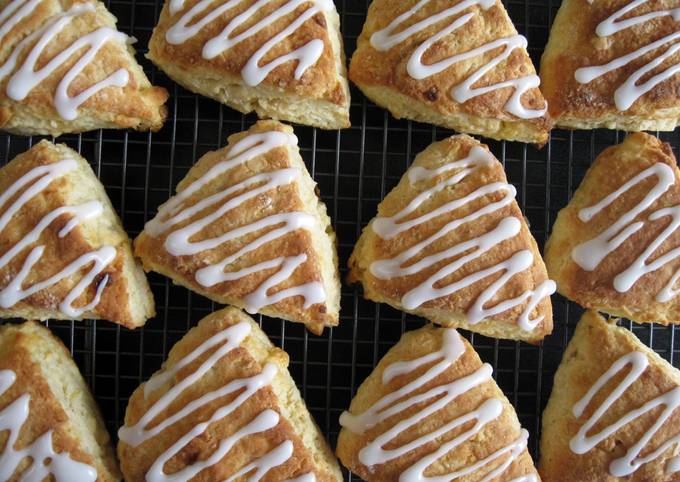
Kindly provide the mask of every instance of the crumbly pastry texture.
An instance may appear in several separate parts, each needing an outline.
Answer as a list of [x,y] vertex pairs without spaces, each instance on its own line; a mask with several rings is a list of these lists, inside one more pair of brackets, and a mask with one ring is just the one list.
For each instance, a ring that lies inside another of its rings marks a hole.
[[370,5],[365,23],[350,64],[350,79],[374,102],[387,109],[397,118],[405,118],[442,126],[459,131],[493,138],[545,144],[552,122],[546,113],[546,103],[538,87],[539,79],[526,49],[526,39],[518,34],[501,1],[476,0],[461,2],[449,0],[412,0],[396,2],[389,0],[374,0]]
[[545,258],[550,276],[556,280],[559,292],[582,306],[617,316],[624,316],[637,322],[650,322],[667,324],[680,322],[680,305],[677,299],[677,283],[680,260],[678,249],[680,245],[680,233],[677,228],[678,208],[680,201],[680,173],[670,146],[647,134],[633,132],[620,144],[606,149],[596,158],[570,202],[558,215],[546,247]]
[[332,0],[278,0],[266,2],[251,0],[241,2],[198,0],[166,0],[151,39],[147,56],[176,82],[194,92],[214,99],[244,113],[256,112],[259,117],[288,121],[328,129],[350,127],[349,112],[350,98],[338,15]]
[[528,434],[520,425],[514,410],[493,379],[491,367],[482,363],[472,346],[453,329],[428,326],[404,334],[399,342],[391,348],[359,388],[347,412],[342,414],[340,422],[343,427],[338,437],[337,454],[344,465],[367,481],[422,480],[427,477],[466,482],[485,480],[536,482],[540,480],[526,447]]
[[674,11],[678,4],[672,0],[565,0],[562,4],[553,24],[548,42],[541,61],[542,90],[549,104],[549,111],[557,126],[576,129],[610,128],[631,131],[654,130],[673,131],[680,118],[680,78],[676,72],[680,56],[677,50],[678,27]]
[[680,372],[626,329],[615,325],[615,320],[608,321],[596,313],[588,310],[578,324],[555,376],[552,393],[543,415],[539,471],[544,480],[555,481],[611,482],[616,481],[665,481],[678,480],[680,448],[676,442],[680,420]]
[[340,286],[335,238],[325,206],[315,193],[316,187],[300,155],[292,128],[274,121],[260,121],[245,132],[230,136],[226,148],[203,155],[177,187],[177,194],[161,207],[158,213],[135,241],[135,252],[141,259],[145,268],[169,276],[175,282],[218,302],[245,308],[250,311],[303,323],[314,333],[321,333],[324,327],[338,325]]
[[[46,328],[35,322],[26,322],[20,325],[7,324],[0,327],[0,416],[3,420],[0,436],[0,457],[4,461],[0,471],[4,480],[21,480],[32,470],[35,476],[43,469],[46,475],[58,471],[64,480],[81,475],[83,481],[113,482],[122,479],[108,432],[88,387],[64,344]],[[7,440],[13,440],[12,450],[7,447]],[[25,455],[16,454],[25,450]]]
[[120,430],[118,452],[125,479],[130,482],[160,479],[175,476],[185,480],[210,481],[258,475],[262,480],[341,481],[342,477],[336,460],[321,433],[308,412],[297,388],[287,369],[289,355],[274,346],[253,320],[238,309],[228,308],[205,317],[173,347],[161,370],[132,394],[126,411],[124,427]]
[[508,183],[502,166],[486,147],[469,136],[458,135],[433,144],[420,153],[398,184],[379,205],[377,215],[364,230],[349,260],[349,282],[361,282],[366,297],[424,317],[443,326],[460,327],[489,336],[537,342],[552,331],[552,311],[550,298],[555,284],[549,280],[535,241],[514,198],[516,189]]
[[152,86],[136,60],[131,38],[116,30],[116,19],[101,2],[90,0],[85,1],[65,0],[1,0],[0,5],[0,89],[0,128],[15,134],[30,135],[41,134],[57,136],[63,133],[72,133],[104,128],[131,128],[139,130],[159,130],[166,116],[165,102],[168,96],[165,89]]
[[141,265],[133,259],[131,243],[102,186],[86,160],[66,146],[43,140],[0,169],[0,317],[16,317],[28,319],[104,319],[132,328],[140,326],[155,313],[153,298]]

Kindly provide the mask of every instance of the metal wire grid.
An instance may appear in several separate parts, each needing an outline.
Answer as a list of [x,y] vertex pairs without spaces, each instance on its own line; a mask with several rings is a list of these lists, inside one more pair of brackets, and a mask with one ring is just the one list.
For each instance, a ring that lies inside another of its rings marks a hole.
[[[199,156],[224,145],[227,135],[245,129],[256,120],[254,116],[244,116],[215,102],[183,90],[150,65],[142,56],[161,7],[161,0],[111,0],[106,3],[119,20],[119,29],[138,38],[138,57],[154,83],[170,90],[170,116],[164,128],[157,134],[122,131],[102,131],[59,137],[89,160],[104,185],[129,234],[134,238]],[[351,110],[352,128],[333,133],[296,125],[303,156],[327,206],[337,232],[342,276],[346,274],[346,262],[364,225],[375,215],[377,204],[398,181],[416,154],[433,141],[451,135],[450,131],[408,121],[397,121],[353,89]],[[423,326],[423,320],[363,299],[359,288],[343,286],[340,326],[319,336],[310,335],[299,325],[261,317],[261,325],[275,343],[290,353],[290,369],[313,416],[334,447],[337,436],[339,413],[347,407],[358,386],[404,331]],[[128,397],[137,386],[159,368],[170,347],[204,316],[219,306],[172,283],[161,275],[149,274],[159,314],[135,332],[106,322],[48,322],[51,329],[64,340],[90,385],[113,437],[123,420]],[[540,246],[544,244],[557,211],[565,205],[599,151],[622,140],[624,133],[603,130],[578,132],[556,131],[542,151],[521,143],[486,141],[505,166],[509,181],[517,187],[519,203]],[[554,373],[582,309],[558,296],[554,297],[555,332],[539,346],[467,335],[483,359],[492,364],[497,381],[515,407],[521,422],[531,433],[529,449],[537,457],[541,414],[549,396]],[[518,30],[528,38],[530,55],[538,65],[559,0],[506,0],[506,6]],[[680,366],[673,327],[626,325],[674,366]],[[346,52],[351,56],[364,21],[368,0],[336,0],[342,23]],[[0,134],[0,166],[28,148],[39,139]],[[671,143],[677,156],[680,140],[677,133],[664,133],[659,137]],[[358,478],[346,472],[348,480]]]

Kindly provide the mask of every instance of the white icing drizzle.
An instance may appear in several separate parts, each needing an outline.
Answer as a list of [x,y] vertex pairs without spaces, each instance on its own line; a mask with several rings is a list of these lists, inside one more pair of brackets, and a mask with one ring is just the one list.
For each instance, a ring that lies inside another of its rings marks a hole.
[[[307,8],[282,30],[265,42],[247,61],[241,72],[243,80],[248,86],[258,86],[276,67],[291,61],[298,61],[294,74],[296,80],[300,79],[308,69],[317,63],[324,50],[324,42],[320,39],[311,39],[302,46],[261,66],[262,60],[274,47],[293,34],[305,23],[320,13],[334,8],[333,0],[289,0],[274,10],[268,13],[254,24],[236,35],[233,34],[271,3],[270,0],[257,0],[243,12],[233,18],[223,30],[204,44],[202,51],[202,57],[207,60],[213,59],[271,26],[280,19],[295,12],[299,7],[306,4]],[[243,0],[228,0],[215,7],[214,0],[201,0],[182,15],[166,32],[166,41],[171,44],[181,44],[193,37],[208,25],[223,17],[225,13],[241,4]],[[171,0],[169,9],[172,16],[178,13],[184,8],[184,0]]]
[[252,462],[241,469],[232,476],[226,479],[224,482],[231,482],[254,471],[248,478],[248,482],[257,482],[271,469],[286,462],[293,455],[293,444],[290,440],[286,440],[266,454],[262,457]]
[[[60,302],[59,309],[64,315],[76,318],[96,307],[108,282],[108,275],[104,276],[98,284],[92,301],[81,307],[74,307],[73,304],[102,271],[115,259],[117,253],[115,247],[107,245],[78,257],[57,273],[28,287],[23,287],[33,267],[40,260],[46,248],[45,244],[32,247],[21,268],[0,292],[0,308],[10,308],[20,301],[54,285],[65,279],[78,273],[85,267],[92,265],[90,269]],[[21,208],[58,178],[77,168],[77,162],[72,159],[65,159],[54,163],[34,168],[22,176],[0,195],[0,208],[4,207],[12,198],[16,198],[4,211],[0,217],[0,233],[5,229]],[[103,206],[97,201],[91,201],[79,205],[59,207],[46,214],[30,231],[5,253],[0,256],[0,269],[4,268],[14,259],[39,240],[44,230],[65,213],[73,216],[58,233],[59,237],[65,237],[76,226],[103,213]]]
[[511,480],[510,482],[538,482],[538,477],[534,474],[528,474]]
[[[503,47],[502,52],[468,76],[464,81],[453,87],[450,93],[454,100],[461,103],[478,96],[504,88],[513,88],[513,94],[505,105],[506,111],[522,119],[536,118],[545,115],[546,107],[539,109],[526,109],[521,102],[521,98],[528,90],[539,86],[540,78],[534,74],[524,76],[483,87],[473,88],[475,84],[500,63],[508,58],[516,48],[524,49],[527,45],[526,37],[515,35],[494,40],[466,52],[460,53],[428,65],[423,63],[422,57],[432,46],[458,29],[462,27],[476,15],[476,11],[459,16],[435,35],[428,38],[417,47],[408,59],[407,72],[413,79],[420,80],[441,72],[460,62],[482,56],[488,52]],[[428,17],[402,29],[399,28],[432,0],[420,0],[416,5],[390,22],[388,26],[372,35],[370,41],[372,46],[379,51],[386,51],[428,28],[475,6],[487,10],[496,4],[496,0],[464,0],[438,13]]]
[[313,472],[309,472],[293,479],[289,479],[284,482],[316,482],[316,477],[314,473]]
[[[68,69],[57,86],[53,99],[55,109],[64,120],[73,120],[77,118],[79,106],[102,89],[112,86],[123,88],[129,81],[129,72],[122,67],[107,77],[72,97],[68,92],[72,83],[93,60],[101,48],[109,41],[127,43],[131,41],[128,36],[109,27],[103,27],[80,37],[54,57],[43,67],[36,71],[36,65],[50,42],[77,16],[95,11],[94,4],[76,4],[66,12],[55,15],[46,25],[24,38],[14,49],[4,64],[0,66],[0,80],[14,72],[9,78],[6,89],[8,97],[17,101],[23,101],[34,88],[57,70],[67,61],[77,54],[81,55],[74,65]],[[7,20],[6,24],[11,25],[19,21],[21,14],[26,14],[22,8],[13,7],[14,15]],[[15,72],[20,55],[34,43],[22,65]],[[11,5],[26,0],[12,0]]]
[[[607,383],[627,366],[630,365],[630,371],[598,407],[570,441],[570,449],[577,454],[584,454],[628,424],[660,406],[664,407],[650,428],[627,451],[625,455],[612,461],[609,467],[609,473],[615,477],[625,477],[633,473],[641,466],[656,459],[669,449],[680,444],[680,432],[659,445],[657,449],[644,456],[639,456],[641,452],[680,404],[680,386],[675,388],[647,402],[640,407],[630,411],[618,420],[603,428],[597,434],[587,435],[612,406],[641,375],[646,369],[649,363],[647,356],[641,352],[634,351],[619,358],[595,383],[584,396],[573,407],[573,416],[580,418],[594,397]],[[680,457],[674,456],[668,460],[665,469],[667,475],[680,470]]]
[[[271,409],[264,410],[230,436],[221,440],[213,453],[206,459],[197,461],[174,473],[168,474],[164,472],[164,465],[195,438],[201,436],[212,424],[220,421],[231,414],[258,391],[271,383],[277,372],[277,366],[268,362],[259,374],[245,378],[233,380],[221,387],[196,398],[165,419],[150,428],[146,428],[186,390],[197,382],[223,358],[239,346],[252,330],[248,322],[242,321],[219,332],[207,339],[171,367],[154,374],[144,387],[144,396],[148,396],[175,377],[178,372],[210,350],[215,349],[194,371],[170,387],[147,411],[135,425],[122,427],[119,431],[119,439],[134,448],[156,436],[179,421],[189,416],[206,405],[235,393],[235,398],[215,411],[208,420],[200,423],[184,434],[155,460],[146,475],[147,482],[179,482],[191,479],[203,470],[220,462],[240,440],[249,435],[264,432],[279,425],[280,415]],[[223,482],[229,482],[249,474],[248,482],[257,482],[270,470],[286,462],[293,455],[293,443],[287,440],[245,466]],[[305,474],[299,477],[300,482],[315,482],[314,474]]]
[[32,13],[37,6],[43,0],[11,0],[0,12],[0,40],[3,40],[6,35],[24,18]]
[[410,168],[407,175],[411,184],[432,179],[444,173],[455,171],[451,177],[437,182],[434,186],[420,193],[399,212],[389,217],[378,217],[371,225],[375,233],[383,239],[391,239],[403,232],[494,193],[503,193],[502,199],[490,203],[463,217],[450,221],[435,233],[408,248],[393,258],[372,262],[370,272],[379,279],[389,279],[417,274],[423,270],[455,257],[427,279],[404,295],[401,302],[407,310],[412,310],[431,300],[452,294],[497,273],[503,274],[480,294],[467,312],[468,323],[475,324],[488,317],[509,310],[526,302],[526,306],[518,319],[518,325],[524,330],[531,330],[543,320],[542,315],[531,319],[530,314],[542,300],[555,292],[555,282],[546,280],[534,289],[526,291],[517,297],[500,302],[491,307],[485,307],[498,291],[517,274],[530,268],[534,260],[530,250],[517,251],[508,259],[488,268],[470,274],[448,285],[441,284],[443,280],[469,263],[479,258],[504,241],[520,234],[521,222],[515,217],[504,217],[493,229],[478,237],[462,242],[442,251],[422,257],[412,264],[429,246],[433,245],[449,233],[484,216],[492,214],[513,202],[516,192],[515,188],[508,183],[495,182],[484,185],[467,195],[448,202],[422,215],[404,221],[434,195],[456,185],[476,170],[496,162],[490,152],[480,146],[474,146],[466,158],[450,162],[435,170],[430,170],[417,166]]
[[[19,450],[15,448],[20,433],[30,414],[30,395],[24,394],[0,410],[0,432],[10,431],[4,449],[0,454],[0,480],[6,481],[11,479],[21,462],[30,459],[30,464],[22,471],[21,476],[17,480],[21,482],[35,482],[40,481],[52,475],[57,482],[94,482],[97,478],[97,472],[94,467],[72,459],[67,452],[56,453],[52,441],[53,430],[47,431],[30,444]],[[8,369],[0,370],[0,397],[10,389],[16,380],[16,373]]]
[[[435,440],[451,431],[475,421],[473,425],[451,440],[441,444],[436,450],[424,456],[401,474],[399,480],[403,482],[416,480],[420,481],[443,482],[457,479],[478,471],[502,457],[506,457],[504,461],[487,472],[481,481],[490,481],[503,474],[526,447],[528,432],[522,430],[519,439],[470,465],[451,473],[432,477],[425,476],[424,472],[446,454],[473,437],[489,423],[497,419],[503,411],[503,402],[496,398],[488,398],[476,409],[445,423],[434,430],[398,447],[384,449],[386,445],[391,444],[402,433],[419,424],[428,417],[435,414],[466,392],[490,380],[492,372],[490,365],[485,364],[473,373],[462,378],[436,386],[422,393],[415,393],[424,385],[430,382],[448,370],[465,353],[465,345],[455,329],[444,329],[440,350],[413,360],[395,362],[385,368],[382,377],[383,384],[387,384],[396,377],[411,373],[426,365],[433,364],[421,375],[401,387],[379,399],[363,413],[358,415],[343,411],[339,423],[352,432],[360,434],[390,418],[396,416],[418,404],[424,404],[423,408],[409,416],[401,419],[392,427],[374,439],[359,452],[359,460],[366,466],[384,464]],[[537,479],[529,477],[514,480],[530,482]]]
[[673,275],[669,281],[656,296],[656,300],[660,302],[667,302],[671,300],[680,294],[680,290],[673,289],[677,282],[680,278],[680,267]]
[[249,224],[237,227],[221,235],[199,241],[191,241],[195,236],[227,213],[239,208],[245,202],[278,187],[296,183],[302,174],[298,168],[286,168],[255,175],[199,201],[190,206],[186,205],[188,198],[223,174],[275,148],[297,146],[297,139],[294,135],[277,131],[269,131],[246,136],[235,144],[228,153],[226,159],[216,164],[200,177],[159,208],[158,216],[146,224],[145,229],[151,236],[157,236],[211,207],[218,206],[215,210],[168,234],[164,242],[165,249],[174,256],[192,255],[216,248],[225,243],[268,228],[273,228],[243,246],[234,253],[215,263],[206,266],[196,271],[195,280],[204,287],[211,287],[223,282],[237,280],[252,274],[277,269],[251,293],[244,297],[247,311],[253,313],[264,307],[294,296],[303,296],[305,308],[325,301],[326,295],[322,283],[315,281],[284,289],[269,295],[269,290],[287,280],[307,259],[306,254],[278,257],[236,270],[226,271],[235,261],[269,243],[299,229],[312,229],[317,221],[313,216],[304,212],[290,212],[268,215]]
[[[680,48],[680,43],[674,43],[680,36],[680,29],[673,32],[630,53],[617,58],[603,65],[585,67],[575,70],[575,79],[582,84],[586,84],[608,73],[625,66],[643,56],[670,43],[665,51],[638,69],[615,90],[614,99],[616,107],[619,111],[626,111],[643,95],[651,90],[662,82],[674,76],[680,69],[680,63],[675,63],[662,72],[652,76],[641,84],[637,83],[645,76],[675,54]],[[620,19],[650,0],[635,0],[620,9],[598,24],[596,34],[603,39],[621,31],[660,17],[671,16],[674,22],[680,21],[680,7],[650,12],[635,16],[630,16],[623,20]]]
[[[664,163],[656,163],[639,173],[613,192],[592,206],[580,210],[578,215],[580,220],[585,223],[589,222],[599,213],[635,186],[651,177],[655,177],[657,181],[640,202],[626,212],[611,226],[594,238],[578,245],[571,252],[572,259],[585,271],[594,271],[604,259],[649,222],[670,217],[670,222],[633,262],[613,279],[613,286],[618,292],[624,293],[631,289],[640,278],[659,269],[680,256],[680,246],[672,249],[650,262],[648,261],[661,246],[680,226],[680,205],[657,209],[648,216],[646,220],[636,220],[643,212],[651,207],[675,183],[675,176],[672,168]],[[680,276],[680,272],[676,271],[669,281],[655,297],[658,302],[668,302],[680,292],[672,289]]]

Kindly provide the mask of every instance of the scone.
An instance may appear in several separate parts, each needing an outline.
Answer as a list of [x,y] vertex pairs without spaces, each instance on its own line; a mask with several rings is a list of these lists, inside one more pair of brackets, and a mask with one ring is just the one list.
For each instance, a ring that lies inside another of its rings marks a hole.
[[537,342],[552,331],[552,311],[550,296],[555,290],[554,282],[549,280],[535,241],[515,200],[516,189],[508,183],[502,166],[485,146],[467,135],[457,135],[433,144],[417,156],[413,164],[397,185],[378,206],[378,214],[364,230],[349,260],[349,282],[361,282],[366,297],[424,317],[443,326],[464,328],[488,336]]
[[637,339],[630,331],[608,322],[595,312],[586,312],[578,324],[555,376],[553,390],[543,416],[539,472],[546,481],[583,482],[626,481],[680,481],[680,390],[680,372]]
[[548,43],[542,57],[540,74],[543,92],[548,102],[550,114],[558,126],[577,129],[611,128],[629,131],[656,130],[673,131],[680,119],[680,78],[677,74],[680,64],[677,0],[563,0],[552,27]]
[[54,480],[58,482],[118,482],[121,477],[109,435],[89,389],[65,346],[46,328],[36,322],[26,322],[20,325],[0,325],[0,481],[31,481]]
[[405,118],[442,126],[461,132],[479,134],[487,137],[543,144],[547,141],[552,122],[546,113],[546,103],[538,87],[540,82],[526,49],[527,40],[517,32],[500,0],[373,0],[350,64],[350,79],[375,103],[387,109],[397,118]]
[[177,187],[177,194],[160,207],[157,216],[147,224],[135,243],[135,252],[141,259],[145,268],[168,276],[175,282],[218,302],[244,308],[251,313],[257,312],[305,324],[311,332],[320,334],[325,326],[334,326],[338,324],[340,289],[335,238],[325,206],[315,194],[316,186],[302,161],[292,129],[275,121],[260,121],[247,131],[230,136],[226,147],[202,156]]
[[161,370],[132,394],[126,411],[125,426],[120,429],[118,452],[126,482],[139,482],[153,480],[194,480],[198,481],[255,480],[341,481],[342,477],[337,462],[309,413],[287,369],[288,357],[285,352],[275,347],[252,319],[236,308],[228,308],[212,314],[202,320],[173,347]]
[[618,316],[624,316],[637,322],[680,323],[680,304],[677,283],[680,273],[680,174],[671,147],[652,136],[642,133],[632,133],[621,144],[608,148],[597,157],[569,204],[559,213],[546,248],[546,262],[550,276],[555,279],[560,293],[585,307]]
[[328,129],[338,129],[350,126],[349,113],[350,96],[346,77],[345,60],[339,26],[339,17],[332,0],[217,0],[166,0],[150,42],[147,57],[179,84],[192,91],[212,98],[244,113],[256,112],[259,117],[277,119]]
[[65,145],[56,145],[44,140],[0,169],[0,317],[16,317],[28,319],[104,319],[132,328],[143,325],[154,313],[153,298],[142,268],[133,258],[131,244],[102,186],[86,160]]
[[343,464],[369,482],[433,480],[538,482],[539,478],[527,449],[528,432],[521,427],[513,408],[493,379],[491,366],[482,362],[473,348],[456,330],[427,326],[418,330],[404,334],[401,340],[390,350],[360,387],[348,411],[342,414],[340,420],[342,427],[338,440],[337,453]]
[[101,2],[94,0],[0,0],[0,128],[13,133],[27,135],[43,134],[57,135],[103,128],[133,128],[139,130],[158,130],[162,125],[166,115],[167,92],[161,88],[152,86],[134,57],[133,39],[116,30],[116,19]]

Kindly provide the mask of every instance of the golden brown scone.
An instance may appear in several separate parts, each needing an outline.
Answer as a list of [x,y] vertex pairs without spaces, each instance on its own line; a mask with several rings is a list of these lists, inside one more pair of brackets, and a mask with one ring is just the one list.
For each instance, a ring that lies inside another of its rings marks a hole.
[[332,0],[289,0],[257,1],[167,0],[150,41],[148,57],[174,80],[187,89],[214,99],[244,113],[256,112],[259,117],[283,120],[328,129],[337,129],[350,127],[349,112],[350,95],[346,75],[345,60],[339,26],[339,17]]
[[44,480],[90,482],[108,482],[119,481],[121,477],[111,442],[98,408],[83,378],[65,346],[46,328],[36,322],[26,322],[20,325],[0,325],[0,463],[0,481]]
[[673,0],[564,0],[553,24],[548,42],[541,61],[541,79],[543,92],[548,102],[550,115],[558,126],[579,129],[610,128],[630,131],[653,130],[673,131],[680,118],[680,78],[676,73],[680,56],[677,51],[677,2]]
[[118,451],[125,480],[129,482],[163,480],[167,477],[177,480],[207,481],[244,480],[246,475],[265,482],[290,480],[327,482],[342,480],[338,464],[323,436],[311,417],[287,368],[289,355],[273,346],[265,334],[251,318],[235,308],[227,308],[205,317],[173,347],[161,370],[132,394],[126,411],[125,426],[120,429]]
[[677,228],[680,221],[680,174],[670,146],[647,134],[633,132],[621,144],[608,148],[597,157],[569,204],[559,213],[546,248],[545,258],[550,276],[555,279],[560,293],[585,307],[618,316],[624,316],[637,322],[680,323],[680,309],[675,290],[680,268],[680,232]]
[[680,434],[680,373],[627,330],[607,321],[595,312],[586,312],[578,324],[556,373],[552,393],[543,415],[539,470],[544,480],[557,482],[670,481],[680,480],[680,447],[678,443]]
[[132,328],[141,326],[155,314],[153,297],[141,265],[133,259],[130,240],[124,230],[103,187],[85,159],[63,144],[56,145],[44,140],[21,154],[0,170],[0,317],[17,317],[29,319],[104,319]]
[[325,326],[334,326],[338,324],[340,289],[335,238],[325,206],[315,194],[316,185],[310,176],[300,155],[292,128],[274,121],[259,121],[247,131],[230,136],[226,147],[202,156],[177,187],[177,194],[159,208],[159,212],[135,241],[135,252],[141,259],[145,268],[168,276],[175,282],[218,302],[305,324],[312,333],[320,334]]
[[384,357],[360,387],[351,403],[349,410],[341,415],[340,422],[343,427],[339,435],[337,453],[343,464],[369,482],[412,481],[429,478],[465,482],[484,480],[523,482],[536,482],[540,480],[527,449],[528,432],[521,427],[514,410],[493,379],[491,366],[482,362],[473,348],[456,330],[427,326],[403,335],[401,339]]
[[443,126],[462,132],[479,134],[487,137],[543,144],[547,141],[552,122],[546,114],[546,103],[538,88],[539,80],[526,49],[526,39],[518,34],[500,0],[410,0],[396,2],[392,0],[373,0],[369,8],[367,18],[350,63],[350,79],[374,102],[387,109],[397,118],[406,118]]
[[552,309],[549,296],[555,291],[554,283],[549,280],[537,246],[514,198],[516,190],[507,181],[503,167],[485,146],[467,135],[457,135],[433,144],[417,156],[412,166],[378,207],[378,214],[364,230],[349,260],[349,282],[362,282],[366,297],[424,317],[441,325],[468,329],[488,336],[537,342],[552,331]]
[[27,135],[42,134],[57,135],[103,128],[128,128],[157,131],[162,125],[166,115],[164,104],[168,96],[165,89],[152,86],[141,68],[135,61],[131,38],[117,31],[115,18],[100,1],[88,0],[0,0],[0,128],[13,133]]

